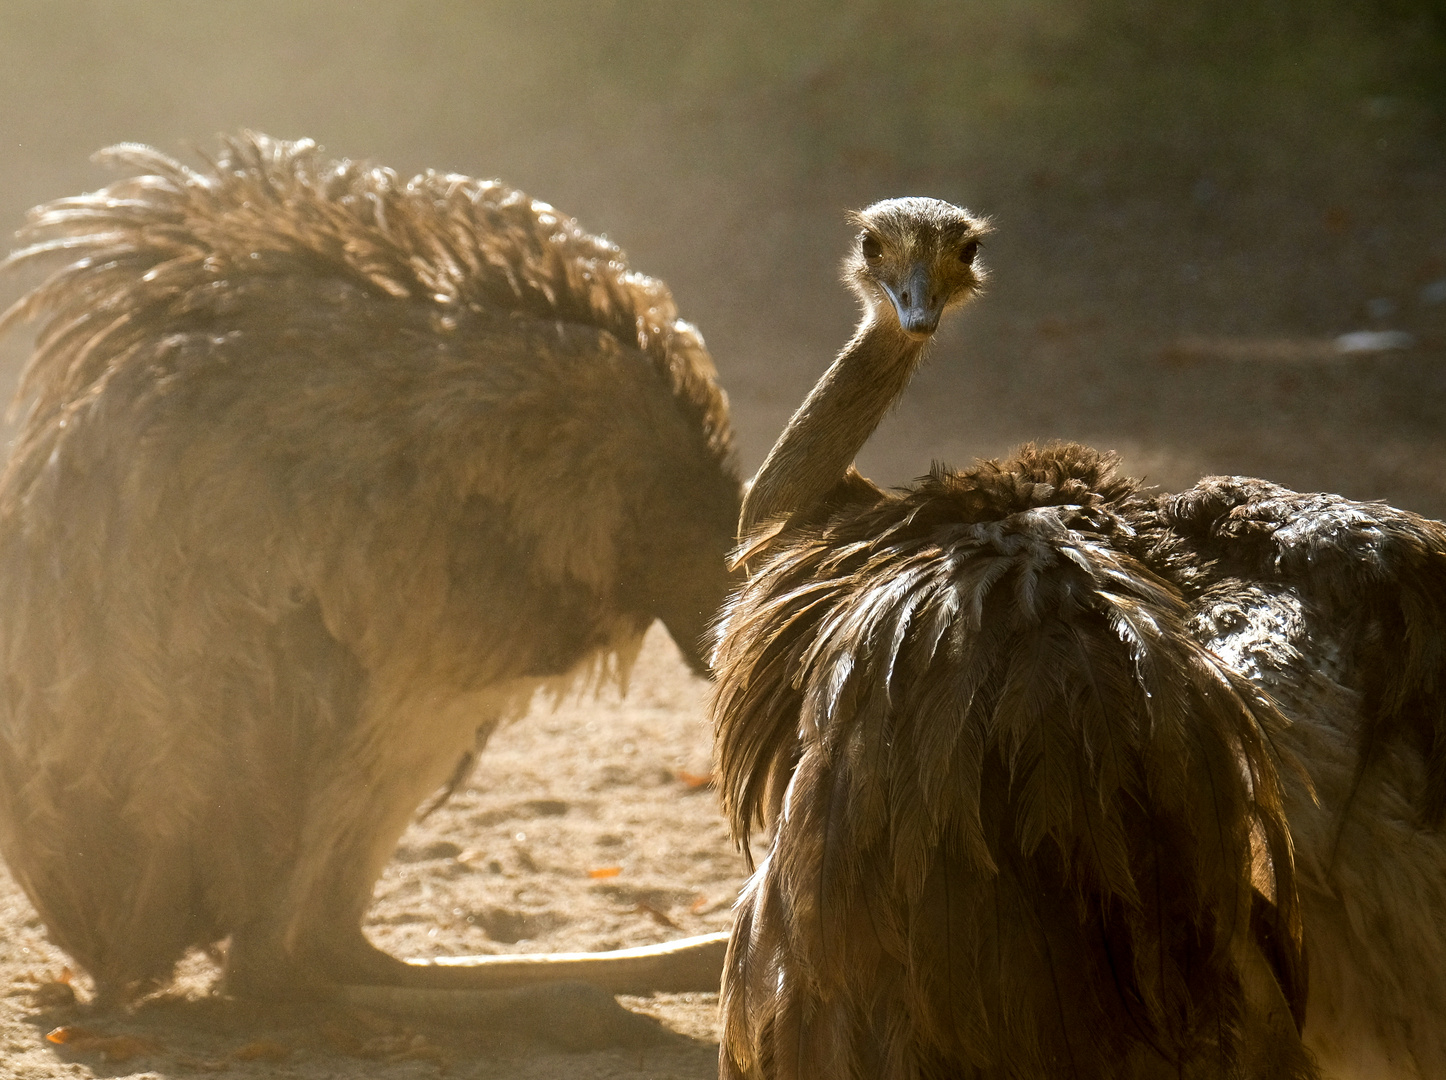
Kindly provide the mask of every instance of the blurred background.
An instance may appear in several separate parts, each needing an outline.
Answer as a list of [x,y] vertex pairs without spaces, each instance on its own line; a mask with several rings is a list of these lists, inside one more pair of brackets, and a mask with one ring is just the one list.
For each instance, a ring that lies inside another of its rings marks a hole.
[[[215,134],[247,127],[285,138],[313,137],[334,155],[370,159],[406,174],[430,168],[506,179],[623,245],[637,268],[668,280],[684,314],[704,330],[732,399],[742,469],[751,473],[796,403],[850,333],[856,314],[836,270],[850,235],[843,211],[891,195],[927,193],[993,216],[990,292],[941,336],[932,361],[859,462],[878,481],[904,483],[939,459],[959,466],[1027,439],[1070,437],[1121,450],[1128,468],[1170,488],[1209,472],[1240,472],[1446,514],[1446,0],[817,0],[687,3],[670,0],[251,0],[236,4],[148,0],[7,0],[0,8],[0,229],[14,231],[30,205],[106,183],[90,153],[116,141],[144,141],[185,160],[215,149]],[[6,394],[28,346],[21,332],[0,345],[0,395]],[[17,274],[0,281],[0,300],[9,303],[28,282]]]

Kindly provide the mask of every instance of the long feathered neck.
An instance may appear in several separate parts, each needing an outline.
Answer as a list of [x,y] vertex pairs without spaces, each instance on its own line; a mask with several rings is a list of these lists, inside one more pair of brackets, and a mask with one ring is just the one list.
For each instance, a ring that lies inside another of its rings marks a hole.
[[852,338],[793,415],[758,472],[745,499],[739,525],[739,540],[746,540],[764,523],[789,519],[817,505],[844,476],[855,457],[907,385],[923,356],[925,341],[908,337],[886,309],[870,309]]

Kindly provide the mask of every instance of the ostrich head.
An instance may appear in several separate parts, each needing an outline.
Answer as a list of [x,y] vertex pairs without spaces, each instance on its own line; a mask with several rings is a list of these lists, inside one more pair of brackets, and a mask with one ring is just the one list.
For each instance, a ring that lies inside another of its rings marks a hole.
[[740,562],[752,545],[766,543],[792,518],[818,505],[847,473],[854,457],[908,383],[946,309],[961,305],[978,291],[986,274],[976,261],[981,237],[989,231],[988,223],[945,201],[907,196],[878,202],[850,216],[860,232],[844,265],[844,280],[861,299],[864,310],[856,333],[792,417],[749,487],[739,522]]
[[909,338],[921,342],[933,335],[945,310],[965,302],[979,290],[987,273],[976,261],[981,239],[989,230],[988,223],[945,201],[908,196],[879,202],[850,216],[859,229],[857,242],[844,263],[844,281],[860,296],[870,317],[887,320],[891,311],[900,330]]

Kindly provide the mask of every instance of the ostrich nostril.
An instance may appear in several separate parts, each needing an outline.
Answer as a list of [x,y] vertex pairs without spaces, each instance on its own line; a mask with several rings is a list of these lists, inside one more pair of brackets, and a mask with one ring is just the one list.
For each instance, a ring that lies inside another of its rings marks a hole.
[[905,291],[901,295],[901,301],[903,306],[908,307],[910,304],[910,296],[909,292]]

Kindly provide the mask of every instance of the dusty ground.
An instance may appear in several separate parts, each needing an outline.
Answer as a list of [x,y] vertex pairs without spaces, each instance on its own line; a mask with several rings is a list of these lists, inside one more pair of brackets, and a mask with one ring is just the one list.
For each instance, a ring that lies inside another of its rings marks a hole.
[[[994,274],[988,295],[940,337],[934,360],[859,460],[876,480],[904,483],[937,458],[959,465],[1033,437],[1071,437],[1120,450],[1129,469],[1171,488],[1210,472],[1245,472],[1446,516],[1446,146],[1440,49],[1430,45],[1429,2],[1088,0],[806,0],[728,4],[387,0],[260,0],[224,9],[169,0],[12,0],[0,8],[0,232],[19,226],[26,206],[105,182],[86,155],[117,140],[143,140],[179,155],[241,125],[414,171],[430,166],[507,179],[621,242],[637,267],[668,279],[685,315],[703,328],[731,395],[742,471],[751,471],[802,394],[849,332],[855,314],[835,275],[848,232],[842,210],[893,194],[934,194],[994,215],[999,229],[984,252]],[[379,944],[405,954],[605,948],[721,929],[743,873],[706,786],[710,752],[701,685],[685,674],[665,638],[652,637],[628,695],[543,709],[495,737],[467,791],[408,835],[378,889],[367,930]],[[23,900],[0,876],[0,1074],[18,1076],[283,1076],[706,1077],[714,1073],[713,999],[662,996],[629,1004],[660,1017],[672,1034],[628,1051],[575,1055],[511,1027],[502,1033],[295,1010],[250,1014],[203,997],[215,970],[204,956],[189,963],[180,998],[153,1002],[134,1017],[96,1017],[36,1002],[36,988],[65,967]],[[1393,331],[1398,349],[1340,352],[1341,334]],[[133,1042],[47,1044],[45,1033],[67,1024]],[[0,343],[0,381],[13,378],[27,346],[22,334]]]

